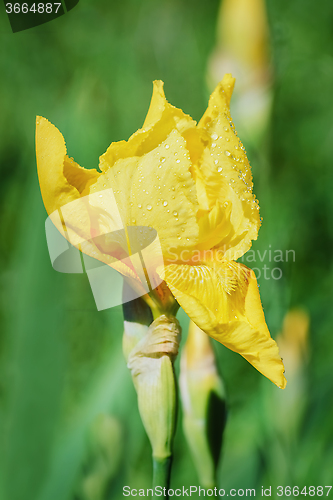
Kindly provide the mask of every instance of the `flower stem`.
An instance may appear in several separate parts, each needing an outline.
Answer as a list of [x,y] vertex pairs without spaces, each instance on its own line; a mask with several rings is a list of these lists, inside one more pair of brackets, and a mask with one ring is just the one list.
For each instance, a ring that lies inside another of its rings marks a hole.
[[163,498],[169,499],[168,491],[170,486],[170,479],[172,460],[172,456],[164,458],[157,458],[153,457],[153,488],[155,489],[156,486],[161,486],[159,487],[165,488],[165,497]]

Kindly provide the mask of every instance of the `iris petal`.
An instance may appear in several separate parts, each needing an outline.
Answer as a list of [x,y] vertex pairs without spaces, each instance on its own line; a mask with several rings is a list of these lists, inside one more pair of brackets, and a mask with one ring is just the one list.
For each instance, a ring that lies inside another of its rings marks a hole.
[[171,264],[158,271],[167,284],[181,306],[195,323],[210,336],[230,349],[240,354],[259,371],[278,386],[284,389],[286,382],[284,375],[284,367],[275,342],[270,336],[265,320],[254,272],[241,264],[224,261],[220,262],[216,259],[207,261],[195,266]]
[[196,213],[198,208],[195,185],[190,173],[191,164],[184,139],[175,128],[158,147],[141,157],[135,157],[118,160],[113,166],[103,173],[96,183],[90,186],[90,193],[101,191],[108,188],[112,188],[119,208],[124,226],[130,226],[134,225],[152,227],[156,230],[166,259],[177,249],[192,247],[197,243],[199,230],[196,220]]
[[202,182],[205,187],[208,206],[213,209],[217,200],[223,207],[226,202],[231,203],[230,220],[234,230],[227,237],[222,233],[221,241],[215,246],[224,250],[226,259],[234,260],[240,257],[250,248],[252,240],[256,240],[260,222],[258,204],[252,192],[253,185],[250,166],[243,146],[238,137],[231,118],[229,106],[235,80],[231,75],[226,75],[210,97],[208,108],[199,123],[197,128],[205,134],[205,146],[199,162]]

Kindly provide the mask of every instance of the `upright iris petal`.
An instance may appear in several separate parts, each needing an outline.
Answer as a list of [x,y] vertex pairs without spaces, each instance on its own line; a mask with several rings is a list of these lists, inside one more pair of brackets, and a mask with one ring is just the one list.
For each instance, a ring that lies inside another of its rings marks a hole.
[[[66,221],[54,221],[60,231],[85,253],[140,281],[140,277],[130,268],[114,263],[115,250],[112,245],[96,245],[95,236],[116,230],[117,225],[151,227],[157,231],[164,259],[164,266],[151,263],[156,273],[163,279],[178,302],[197,325],[209,335],[245,358],[258,370],[280,387],[285,387],[284,368],[275,342],[270,336],[264,317],[254,272],[235,261],[247,251],[257,236],[260,223],[258,203],[252,192],[253,185],[250,167],[243,145],[239,140],[230,116],[229,104],[234,84],[232,76],[227,74],[211,96],[207,110],[198,124],[190,117],[168,103],[164,95],[162,82],[155,82],[151,104],[144,125],[126,141],[112,143],[104,155],[100,156],[99,171],[83,169],[67,156],[65,142],[60,132],[44,118],[38,118],[36,136],[37,162],[41,190],[46,210],[50,214],[67,205]],[[104,194],[112,188],[117,214],[105,209]]]

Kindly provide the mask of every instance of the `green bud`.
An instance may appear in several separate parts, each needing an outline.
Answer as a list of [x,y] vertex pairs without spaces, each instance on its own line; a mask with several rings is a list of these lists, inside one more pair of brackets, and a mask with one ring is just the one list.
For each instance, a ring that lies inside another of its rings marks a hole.
[[151,324],[146,333],[130,353],[128,359],[128,366],[131,371],[132,376],[137,393],[139,410],[142,421],[152,446],[153,458],[160,460],[172,456],[172,446],[176,423],[177,403],[173,363],[178,351],[181,330],[178,320],[172,316],[161,315]]
[[216,366],[215,357],[209,337],[191,322],[187,341],[181,355],[180,389],[183,412],[183,429],[196,467],[200,482],[204,488],[211,488],[215,486],[216,480],[216,471],[221,449],[223,433],[226,421],[226,412],[225,393],[223,383]]

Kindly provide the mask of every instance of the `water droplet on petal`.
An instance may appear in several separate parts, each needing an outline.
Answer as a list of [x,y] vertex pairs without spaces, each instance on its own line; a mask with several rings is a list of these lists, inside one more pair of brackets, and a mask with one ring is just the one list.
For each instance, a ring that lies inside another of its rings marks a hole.
[[179,165],[180,161],[179,158],[178,160],[177,158],[176,163],[178,163]]
[[230,151],[226,150],[224,152],[226,156],[231,156],[231,155]]
[[146,208],[147,208],[148,211],[151,211],[153,207],[151,206],[153,205],[148,204]]
[[178,215],[177,211],[174,211],[173,214],[176,218]]
[[141,204],[140,204],[138,204],[138,208],[140,208],[141,210],[142,206]]
[[218,139],[218,134],[214,133],[211,135],[211,137],[214,141]]
[[166,202],[165,200],[163,203],[163,206],[167,206],[168,204],[167,200]]
[[167,144],[165,144],[165,149],[169,149],[170,146]]
[[220,167],[216,170],[219,172],[223,171],[222,170],[222,167]]

